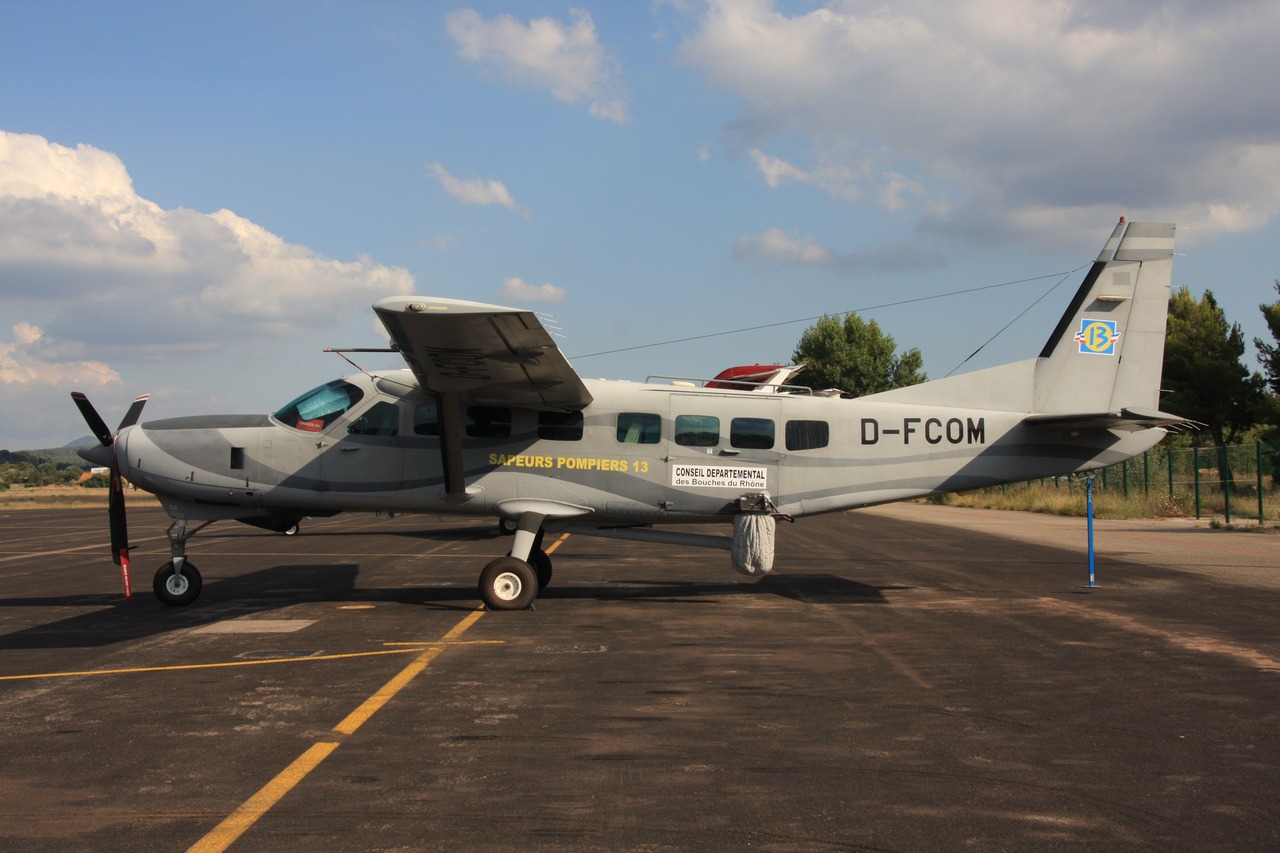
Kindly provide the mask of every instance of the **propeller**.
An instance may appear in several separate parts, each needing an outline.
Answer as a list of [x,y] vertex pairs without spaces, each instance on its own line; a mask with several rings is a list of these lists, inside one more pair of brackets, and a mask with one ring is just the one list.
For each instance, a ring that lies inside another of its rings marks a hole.
[[136,398],[113,434],[84,393],[76,391],[71,395],[91,431],[102,447],[111,451],[106,460],[97,448],[88,447],[80,454],[91,461],[108,461],[110,473],[108,515],[113,562],[121,568],[125,599],[131,599],[130,564],[125,501],[117,454],[117,437],[124,429],[137,423],[149,395],[142,395]]

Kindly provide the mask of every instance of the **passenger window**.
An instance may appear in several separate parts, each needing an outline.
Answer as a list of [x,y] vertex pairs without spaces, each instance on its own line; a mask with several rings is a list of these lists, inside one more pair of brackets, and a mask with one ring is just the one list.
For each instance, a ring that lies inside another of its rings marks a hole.
[[658,444],[661,436],[661,418],[658,414],[648,413],[623,412],[618,414],[616,435],[618,443],[635,444]]
[[581,440],[583,433],[583,416],[580,411],[568,412],[540,411],[538,415],[538,423],[537,434],[540,439],[564,441],[576,441]]
[[795,420],[786,422],[785,429],[785,442],[787,450],[806,450],[822,448],[829,445],[829,424],[823,421]]
[[465,434],[470,437],[485,438],[502,438],[509,437],[511,433],[511,410],[503,407],[476,406],[467,408],[466,415]]
[[348,434],[372,436],[398,436],[399,422],[399,407],[389,402],[380,401],[350,423],[347,429]]
[[746,449],[769,449],[773,447],[775,442],[775,425],[772,420],[760,418],[734,418],[731,422],[730,441],[731,447]]
[[333,423],[343,414],[362,399],[363,391],[344,380],[339,379],[329,382],[302,395],[274,413],[274,417],[287,426],[303,431],[320,432]]
[[674,437],[677,445],[701,447],[713,447],[718,445],[720,428],[718,418],[713,416],[689,415],[678,415],[675,420],[674,431]]
[[431,399],[415,405],[413,419],[413,430],[416,435],[425,436],[439,436],[440,432],[439,415],[438,408],[435,400]]

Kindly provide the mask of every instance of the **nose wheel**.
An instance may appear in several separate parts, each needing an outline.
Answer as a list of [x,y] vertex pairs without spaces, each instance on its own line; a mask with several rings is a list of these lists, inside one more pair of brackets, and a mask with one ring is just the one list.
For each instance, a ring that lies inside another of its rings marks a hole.
[[160,567],[153,580],[153,590],[157,598],[167,606],[187,606],[197,599],[202,589],[202,578],[195,566],[186,559],[185,548],[187,541],[210,524],[212,520],[205,522],[189,530],[187,519],[180,518],[174,520],[167,531],[172,559]]
[[184,606],[194,601],[200,594],[202,587],[202,578],[194,564],[184,560],[180,570],[173,560],[159,567],[153,581],[153,590],[157,598],[167,606]]

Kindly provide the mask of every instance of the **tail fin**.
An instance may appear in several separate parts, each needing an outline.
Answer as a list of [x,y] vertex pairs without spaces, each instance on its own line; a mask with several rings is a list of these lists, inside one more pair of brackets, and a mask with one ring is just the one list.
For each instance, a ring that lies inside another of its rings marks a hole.
[[1035,363],[1032,411],[1044,415],[1135,411],[1157,412],[1166,323],[1171,281],[1175,225],[1163,223],[1127,222],[1121,219]]
[[1038,357],[863,397],[885,402],[995,409],[1028,413],[1027,424],[1076,429],[1138,429],[1191,423],[1179,417],[1157,411],[1171,278],[1175,225],[1158,223],[1129,223],[1121,219]]

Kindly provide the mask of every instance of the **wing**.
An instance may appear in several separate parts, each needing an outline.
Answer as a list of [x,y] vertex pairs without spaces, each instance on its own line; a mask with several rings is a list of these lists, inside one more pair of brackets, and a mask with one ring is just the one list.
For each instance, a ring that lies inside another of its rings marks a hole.
[[376,301],[373,308],[423,389],[436,395],[440,418],[440,448],[446,494],[461,497],[466,492],[463,444],[465,405],[494,405],[534,409],[579,410],[589,405],[593,398],[533,312],[467,301],[426,297],[392,297]]
[[1195,428],[1201,425],[1194,421],[1174,415],[1154,410],[1126,408],[1115,412],[1066,414],[1042,414],[1030,415],[1023,420],[1025,424],[1036,427],[1075,430],[1112,430],[1135,431],[1158,427]]
[[471,404],[512,406],[525,408],[571,410],[586,408],[593,398],[533,312],[467,301],[416,296],[385,298],[372,306],[423,389],[442,395],[458,395]]

